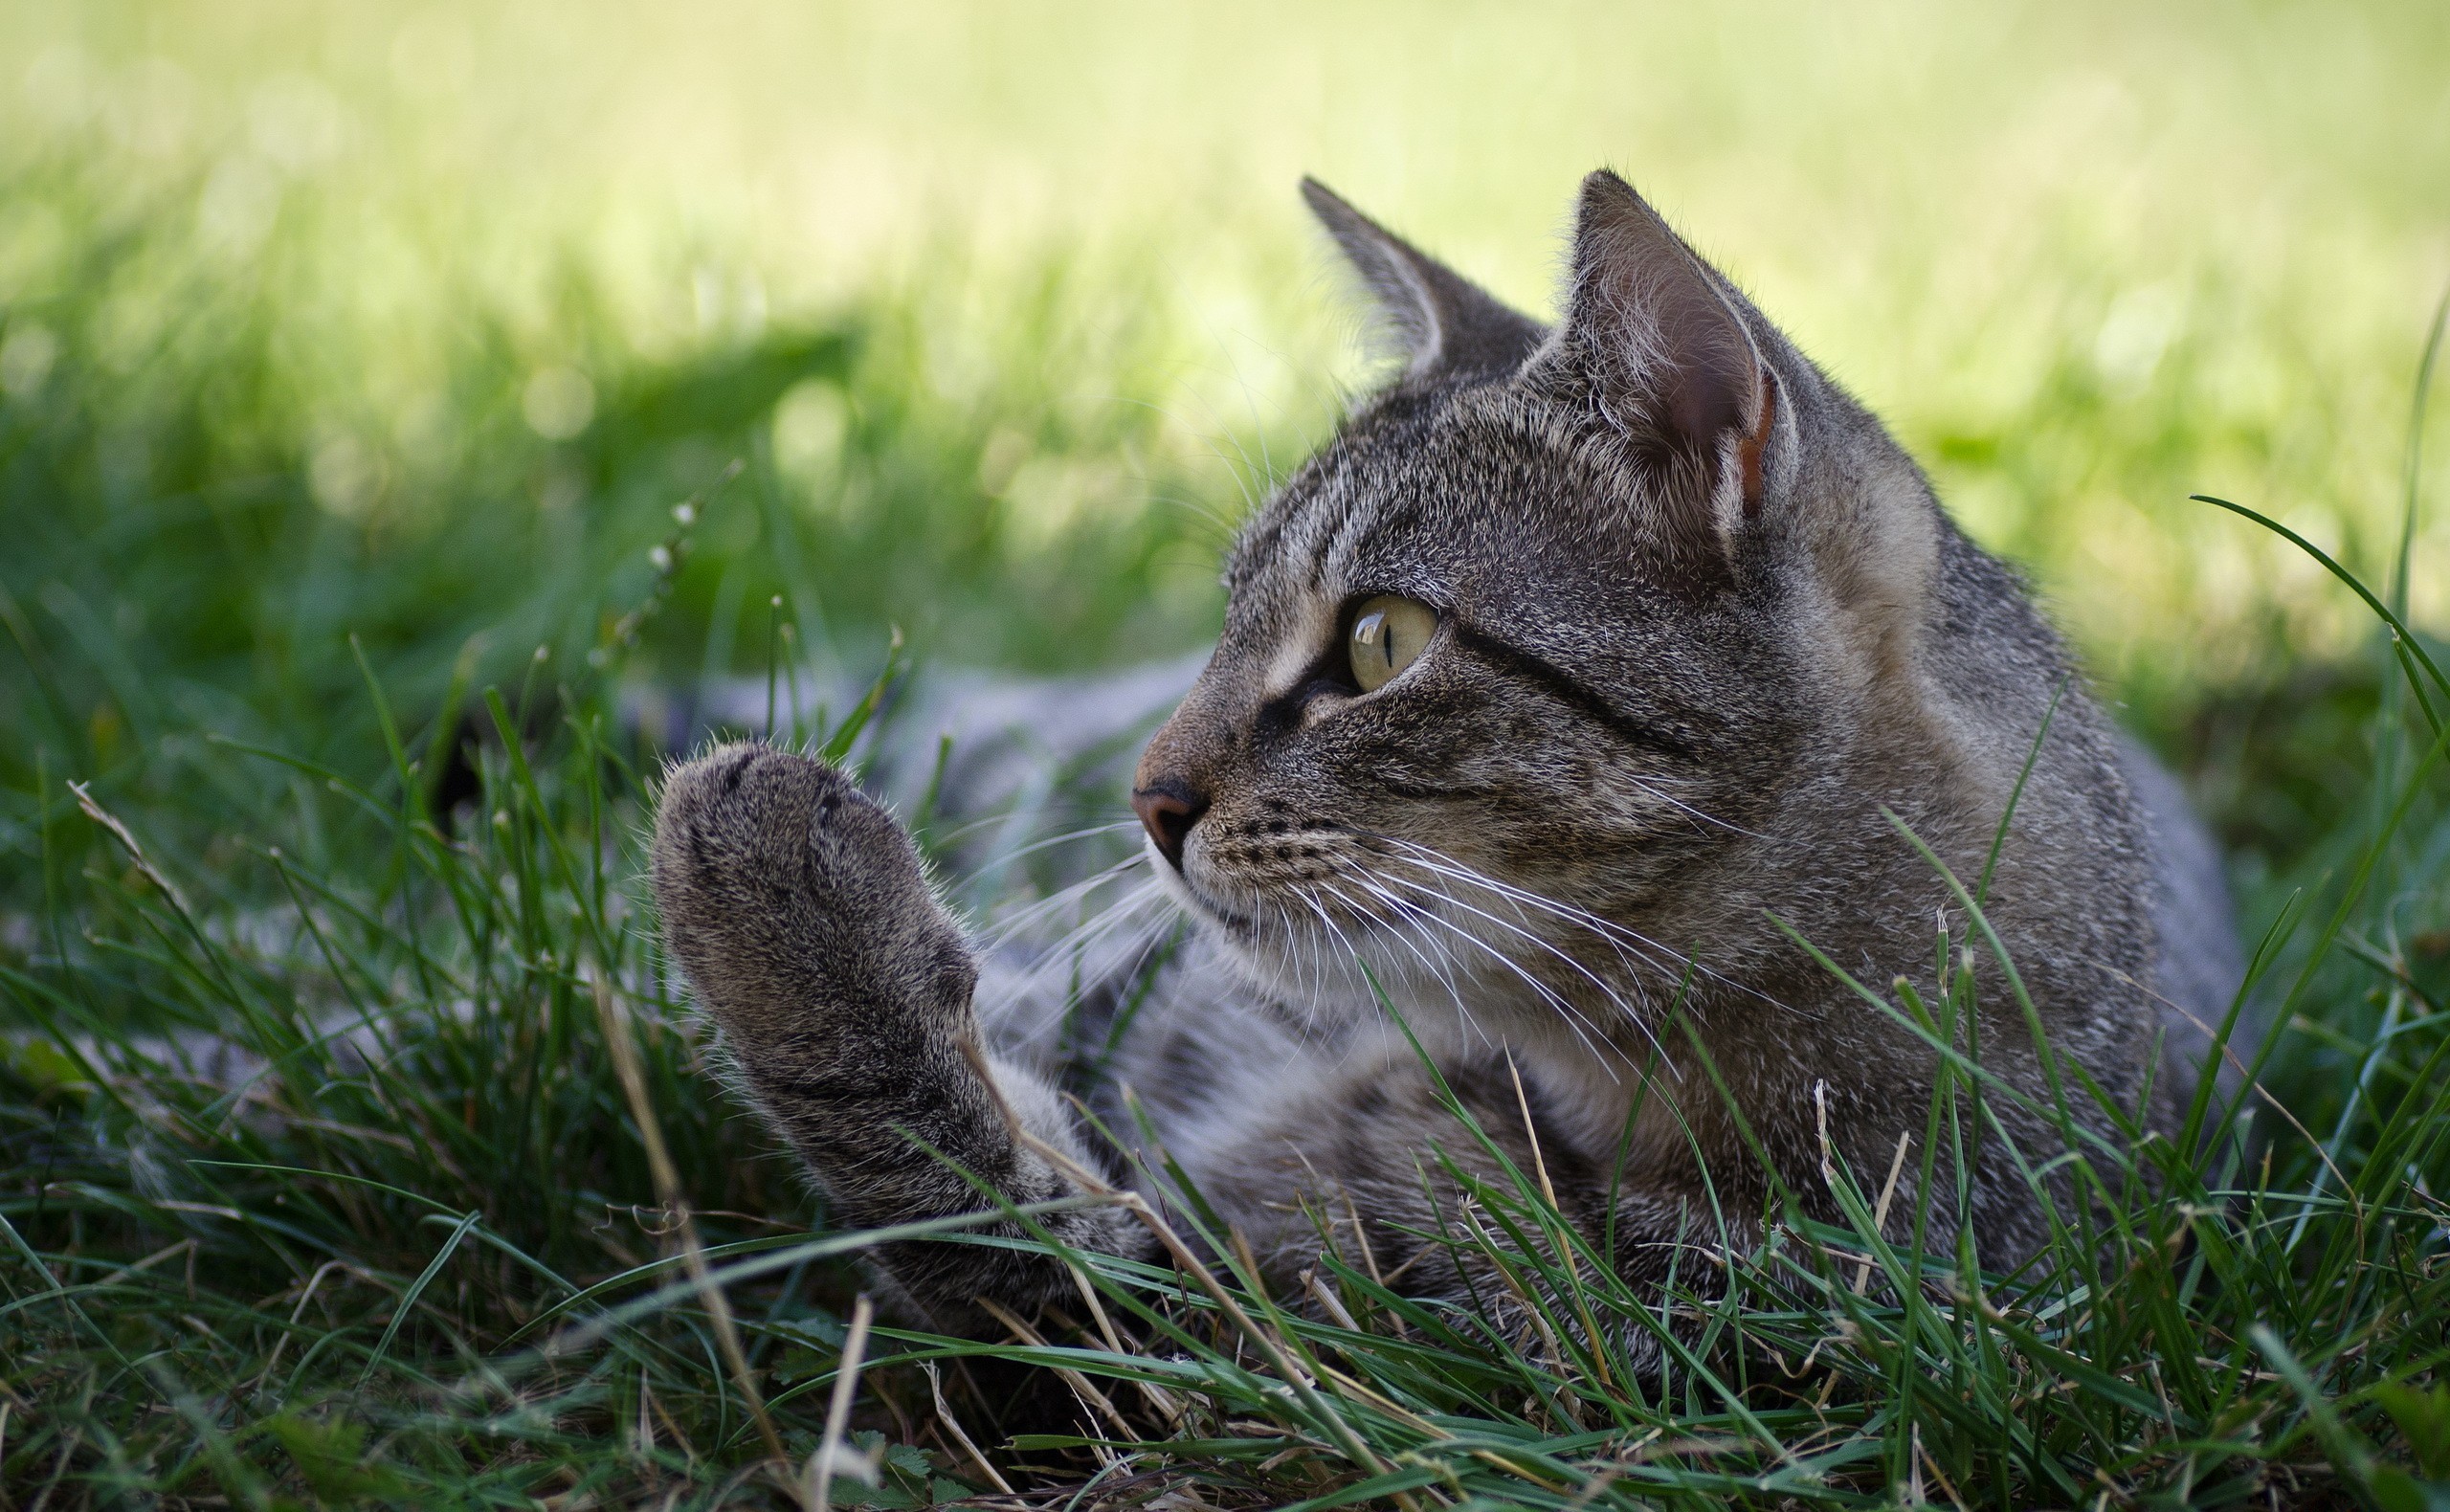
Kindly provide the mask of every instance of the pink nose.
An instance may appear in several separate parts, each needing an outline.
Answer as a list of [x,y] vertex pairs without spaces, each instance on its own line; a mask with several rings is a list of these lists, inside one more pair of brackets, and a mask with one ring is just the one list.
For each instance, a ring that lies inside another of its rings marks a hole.
[[1166,780],[1147,788],[1134,789],[1130,803],[1162,855],[1179,871],[1189,832],[1208,808],[1207,798],[1176,781]]

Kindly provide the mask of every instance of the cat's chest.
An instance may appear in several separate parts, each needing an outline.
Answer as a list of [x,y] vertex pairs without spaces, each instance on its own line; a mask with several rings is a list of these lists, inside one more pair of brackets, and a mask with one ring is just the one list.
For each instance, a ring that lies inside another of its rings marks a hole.
[[1125,1032],[1110,1068],[1118,1089],[1125,1087],[1169,1144],[1203,1145],[1224,1141],[1295,1104],[1322,1121],[1358,1115],[1386,1085],[1435,1076],[1500,1088],[1499,1112],[1513,1108],[1551,1139],[1595,1160],[1614,1156],[1632,1123],[1637,1145],[1648,1144],[1645,1104],[1663,1101],[1644,1098],[1642,1064],[1633,1054],[1570,1033],[1515,1026],[1502,1034],[1445,1004],[1391,1000],[1379,1007],[1313,1007],[1252,989],[1221,963],[1191,953],[1147,1000]]

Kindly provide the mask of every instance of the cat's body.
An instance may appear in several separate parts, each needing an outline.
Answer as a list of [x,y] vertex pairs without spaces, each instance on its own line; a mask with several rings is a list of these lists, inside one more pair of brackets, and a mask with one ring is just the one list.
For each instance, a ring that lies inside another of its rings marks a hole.
[[[968,1172],[1022,1203],[1079,1194],[1070,1162],[1169,1201],[1168,1187],[1091,1135],[1067,1092],[1136,1143],[1139,1117],[1213,1207],[1288,1276],[1317,1251],[1322,1226],[1419,1292],[1459,1290],[1448,1252],[1418,1238],[1454,1215],[1431,1146],[1470,1167],[1489,1164],[1437,1100],[1423,1054],[1485,1129],[1595,1234],[1612,1220],[1621,1270],[1657,1278],[1683,1246],[1743,1239],[1767,1192],[1755,1140],[1802,1204],[1830,1211],[1822,1162],[1832,1152],[1872,1183],[1924,1123],[1934,1053],[1828,969],[1883,994],[1904,975],[1934,996],[1938,942],[1967,912],[1907,831],[1971,890],[1990,872],[1986,909],[2059,1061],[2054,1078],[1998,963],[1975,952],[1982,1064],[2023,1097],[1992,1100],[2014,1142],[2038,1163],[2062,1147],[2054,1109],[2116,1138],[2077,1069],[2148,1126],[2169,1131],[2201,1064],[2187,1018],[2217,1022],[2237,968],[2216,866],[2166,779],[2114,731],[2011,574],[1956,531],[1897,445],[1610,175],[1585,184],[1565,321],[1551,333],[1510,312],[1314,188],[1312,203],[1390,308],[1409,367],[1258,515],[1234,554],[1222,643],[1134,779],[1153,862],[1196,926],[1115,1037],[1096,982],[1075,1002],[1070,972],[984,976],[892,819],[833,769],[759,746],[722,749],[672,774],[657,828],[655,883],[668,937],[758,1101],[853,1221],[871,1225],[981,1208]],[[911,1301],[947,1323],[973,1321],[979,1296],[1022,1312],[1073,1284],[1049,1262],[981,1246],[902,1245],[881,1258]],[[1987,1260],[2013,1261],[2043,1240],[2041,1206],[1999,1139],[1979,1145],[1971,1219]],[[1147,1254],[1147,1232],[1111,1206],[1052,1213],[1057,1234],[1087,1248]],[[2168,989],[2197,1054],[2157,1063]],[[1060,1047],[1112,1039],[1114,1052],[1086,1078]]]

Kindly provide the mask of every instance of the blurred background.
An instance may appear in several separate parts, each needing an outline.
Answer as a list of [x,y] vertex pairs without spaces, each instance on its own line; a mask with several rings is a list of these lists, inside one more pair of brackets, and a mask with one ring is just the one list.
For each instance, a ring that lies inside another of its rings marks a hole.
[[[2324,789],[2323,757],[2244,771],[2238,750],[2297,741],[2305,720],[2269,712],[2363,697],[2361,611],[2300,554],[2186,495],[2212,492],[2270,511],[2379,581],[2397,545],[2415,368],[2450,265],[2450,12],[2436,5],[1318,6],[634,4],[7,3],[0,5],[0,615],[18,647],[0,668],[0,782],[23,797],[1,842],[24,856],[36,788],[71,773],[163,802],[222,780],[205,740],[255,742],[352,771],[382,763],[351,634],[412,725],[468,685],[612,677],[668,684],[798,659],[862,674],[896,624],[922,663],[1067,670],[1183,653],[1214,627],[1216,555],[1235,520],[1367,384],[1351,305],[1293,190],[1308,171],[1526,308],[1547,313],[1563,217],[1580,173],[1617,167],[1899,432],[1973,533],[2027,568],[2129,714],[2190,768],[2240,848],[2279,846]],[[2436,510],[2416,542],[2415,617],[2450,617],[2449,523]]]

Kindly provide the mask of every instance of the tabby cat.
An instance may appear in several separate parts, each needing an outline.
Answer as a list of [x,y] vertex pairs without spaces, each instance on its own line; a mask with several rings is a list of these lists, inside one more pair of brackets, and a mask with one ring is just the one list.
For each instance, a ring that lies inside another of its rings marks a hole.
[[[1461,1296],[1472,1277],[1432,1234],[1456,1209],[1434,1146],[1468,1170],[1497,1168],[1439,1101],[1439,1078],[1522,1169],[1543,1169],[1561,1206],[1637,1284],[1656,1285],[1684,1246],[1744,1241],[1778,1177],[1805,1207],[1828,1208],[1827,1155],[1874,1180],[1923,1128],[1935,1055],[1845,983],[1929,982],[1941,931],[1966,932],[1967,912],[1921,844],[1970,889],[1989,872],[1987,916],[2016,967],[2080,1123],[2116,1137],[2077,1070],[2149,1128],[2172,1130],[2238,971],[2216,858],[2166,776],[2115,730],[2014,575],[1955,528],[1904,451],[1614,173],[1583,183],[1561,319],[1548,327],[1510,309],[1309,181],[1306,199],[1376,297],[1401,368],[1255,516],[1230,555],[1221,641],[1139,763],[1132,794],[1153,867],[1192,924],[1097,1078],[1065,1062],[1056,1019],[1112,1012],[1119,994],[980,959],[895,818],[832,766],[757,743],[719,747],[668,774],[654,840],[653,883],[669,948],[718,1025],[745,1092],[805,1160],[844,1221],[868,1227],[991,1208],[976,1183],[1023,1204],[1113,1184],[1163,1207],[1180,1195],[1131,1149],[1150,1135],[1266,1265],[1289,1279],[1331,1241],[1426,1296]],[[978,1327],[1074,1291],[1059,1264],[1010,1247],[909,1241],[878,1253],[904,1305],[944,1327]],[[1981,1059],[2015,1090],[1991,1105],[2030,1158],[2060,1148],[2045,1058],[1991,953],[1976,950]],[[2044,1239],[2043,1208],[2001,1139],[1979,1145],[1969,1218],[1987,1262],[2013,1262]],[[1112,1202],[1058,1210],[1042,1221],[1075,1247],[1150,1256],[1150,1228]],[[1920,1160],[1905,1160],[1892,1212],[1911,1212]]]

